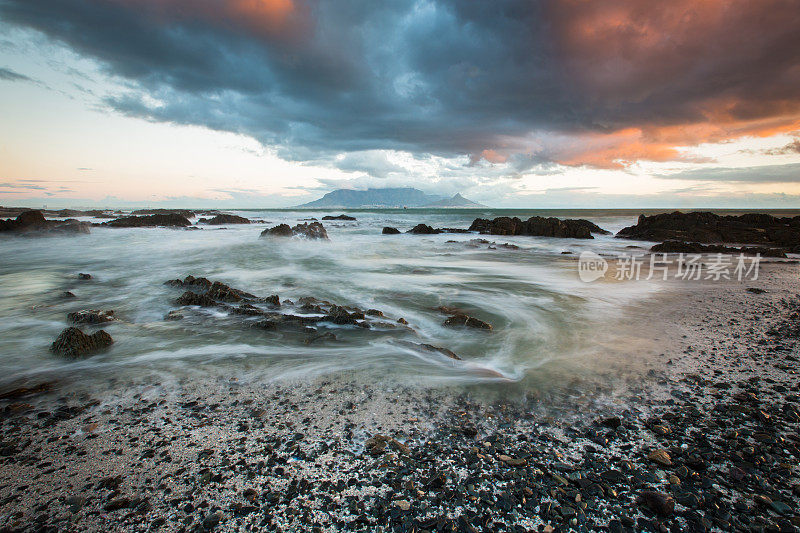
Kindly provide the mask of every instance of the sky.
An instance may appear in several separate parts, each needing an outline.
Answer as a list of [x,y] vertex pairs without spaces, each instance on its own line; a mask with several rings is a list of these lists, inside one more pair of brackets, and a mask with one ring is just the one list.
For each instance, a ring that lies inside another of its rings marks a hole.
[[800,208],[800,2],[793,0],[673,0],[669,2],[558,0],[119,0],[0,0],[0,205],[94,206],[285,207],[313,200],[334,189],[412,186],[434,194],[463,196],[494,207],[671,207]]

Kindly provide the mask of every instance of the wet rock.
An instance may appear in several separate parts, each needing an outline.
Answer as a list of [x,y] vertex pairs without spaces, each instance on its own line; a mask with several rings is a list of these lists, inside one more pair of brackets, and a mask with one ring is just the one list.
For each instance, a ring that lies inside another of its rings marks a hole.
[[675,506],[675,501],[672,496],[662,492],[646,490],[648,491],[642,491],[637,498],[637,503],[644,505],[657,515],[664,516],[669,516],[674,512]]
[[219,305],[215,300],[204,294],[201,295],[191,291],[187,291],[175,301],[177,304],[183,306],[189,306],[212,307]]
[[21,213],[14,219],[0,219],[0,233],[4,232],[27,235],[60,234],[86,234],[90,233],[90,224],[73,219],[61,220],[47,220],[41,211],[35,210],[28,210]]
[[398,323],[404,325],[408,325],[408,321],[405,319],[401,317],[397,320]]
[[466,327],[485,330],[489,331],[492,330],[492,326],[488,323],[476,318],[463,314],[455,314],[446,319],[442,324],[444,327]]
[[681,253],[704,254],[718,254],[716,253],[728,254],[760,255],[764,257],[787,258],[786,254],[783,250],[765,247],[730,247],[722,245],[705,245],[695,242],[665,241],[650,248],[650,251],[656,253]]
[[382,234],[386,235],[390,235],[401,234],[401,233],[397,228],[391,227],[384,227],[382,231]]
[[417,234],[435,234],[439,233],[439,231],[425,224],[418,224],[406,233]]
[[113,340],[111,336],[103,330],[98,331],[91,335],[87,335],[79,329],[74,327],[70,327],[63,330],[56,340],[51,344],[50,350],[55,353],[67,357],[74,358],[96,352],[113,344]]
[[207,219],[205,223],[212,225],[240,224],[249,224],[252,222],[250,220],[244,217],[239,216],[230,214],[219,214],[210,219]]
[[19,387],[6,392],[0,393],[0,400],[11,400],[44,393],[51,391],[56,383],[53,382],[43,382],[30,387]]
[[318,222],[313,222],[309,223],[304,223],[291,227],[286,224],[282,224],[265,230],[261,233],[261,237],[285,237],[300,236],[308,239],[321,240],[327,240],[328,236],[324,226]]
[[319,333],[305,339],[304,343],[308,345],[318,343],[329,341],[336,341],[337,339],[336,335],[331,332],[322,332],[324,333]]
[[498,458],[499,460],[508,465],[514,467],[522,467],[527,465],[527,460],[522,458],[514,458],[507,455],[499,455]]
[[800,245],[800,216],[791,218],[786,217],[780,218],[765,214],[746,214],[738,216],[720,215],[709,212],[696,212],[684,213],[677,211],[670,213],[665,213],[648,216],[641,214],[636,225],[624,228],[618,233],[617,237],[641,240],[658,241],[680,241],[702,243],[727,243],[765,244],[783,247],[791,247]]
[[61,298],[68,299],[76,298],[76,295],[70,291],[63,291],[60,295]]
[[407,341],[396,341],[401,345],[409,347],[416,350],[421,350],[432,353],[437,353],[445,356],[449,358],[457,360],[462,360],[459,356],[449,349],[436,346],[430,344],[422,343],[418,343]]
[[90,280],[92,279],[92,275],[87,273],[79,273],[78,275],[78,279],[81,280]]
[[221,282],[216,281],[207,289],[206,296],[213,299],[225,302],[238,302],[247,299],[252,299],[256,297],[251,294],[231,287]]
[[620,427],[622,422],[620,418],[621,417],[613,416],[597,420],[598,424],[612,429],[616,429]]
[[192,224],[188,219],[180,214],[174,212],[166,214],[157,214],[141,216],[133,216],[123,217],[103,223],[105,225],[112,227],[122,228],[145,227],[187,227]]
[[411,452],[409,448],[395,439],[381,434],[376,434],[365,442],[365,448],[368,453],[373,456],[378,456],[382,454],[386,451],[387,447],[395,451],[404,455],[411,455]]
[[564,238],[571,238],[592,239],[592,233],[608,234],[609,232],[586,220],[580,219],[560,219],[553,217],[532,217],[525,221],[515,217],[499,217],[492,220],[484,219],[475,219],[468,230],[486,234],[512,236],[518,235],[527,236],[540,236]]
[[77,324],[86,324],[90,325],[111,322],[116,320],[113,310],[80,310],[80,311],[69,313],[66,318],[71,322]]
[[180,320],[184,318],[184,316],[180,311],[176,310],[170,310],[165,317],[165,320]]
[[322,217],[322,221],[329,220],[352,221],[356,221],[356,218],[345,214],[341,214],[337,216],[328,215]]
[[756,294],[763,294],[767,292],[766,290],[760,288],[748,287],[746,290],[751,293]]
[[672,466],[672,461],[671,457],[667,451],[663,449],[657,449],[648,454],[648,459],[653,462],[662,466]]
[[[178,215],[188,219],[193,217],[197,214],[193,211],[184,209],[155,208],[156,209],[143,209],[135,210],[130,213],[133,215]],[[218,213],[215,211],[203,213],[207,215]]]

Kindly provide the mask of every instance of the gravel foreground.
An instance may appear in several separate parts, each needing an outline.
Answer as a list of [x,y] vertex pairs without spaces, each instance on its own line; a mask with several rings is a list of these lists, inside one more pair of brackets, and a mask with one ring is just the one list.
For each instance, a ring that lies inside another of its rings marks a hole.
[[430,389],[399,384],[366,382],[351,374],[306,382],[252,383],[216,379],[137,383],[109,395],[74,387],[0,400],[0,531],[494,531],[712,531],[795,531],[800,525],[797,461],[800,456],[800,385],[797,378],[800,301],[797,291],[797,265],[763,264],[759,280],[747,283],[684,282],[647,304],[643,312],[654,346],[634,363],[620,358],[562,371],[558,378],[508,386]]

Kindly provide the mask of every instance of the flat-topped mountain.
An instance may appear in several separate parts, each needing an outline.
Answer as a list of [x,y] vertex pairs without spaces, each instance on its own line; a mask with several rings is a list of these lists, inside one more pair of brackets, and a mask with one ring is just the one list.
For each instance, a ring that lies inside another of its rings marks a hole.
[[413,207],[434,207],[459,208],[486,207],[481,204],[469,200],[458,194],[450,198],[437,195],[431,195],[414,188],[383,188],[379,189],[356,190],[338,189],[326,194],[320,199],[298,206],[300,208],[366,208],[377,207],[390,208]]

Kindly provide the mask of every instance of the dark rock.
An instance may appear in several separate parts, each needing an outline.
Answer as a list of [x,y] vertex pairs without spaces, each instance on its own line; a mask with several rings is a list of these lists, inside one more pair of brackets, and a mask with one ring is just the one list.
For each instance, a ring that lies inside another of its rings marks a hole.
[[141,216],[130,216],[118,218],[103,224],[112,227],[130,228],[133,227],[188,227],[192,223],[185,217],[176,213],[171,213],[167,214],[157,214]]
[[386,451],[387,446],[401,454],[406,455],[411,455],[411,452],[409,448],[395,439],[394,438],[378,434],[372,437],[365,442],[365,447],[368,453],[373,456],[378,456]]
[[463,314],[456,314],[446,319],[442,324],[443,326],[450,327],[467,327],[486,330],[492,330],[492,326],[486,322],[476,318]]
[[221,282],[213,282],[206,292],[206,296],[220,301],[229,302],[238,302],[244,299],[251,299],[256,297],[249,293],[235,289]]
[[237,224],[249,224],[252,222],[250,220],[244,217],[239,216],[230,214],[219,214],[210,219],[205,222],[210,225]]
[[384,227],[382,231],[382,234],[386,235],[390,235],[401,234],[401,233],[397,228],[391,227]]
[[409,342],[410,341],[398,341],[398,343],[411,348],[416,349],[421,349],[427,352],[436,353],[444,355],[449,358],[457,360],[462,360],[459,356],[449,349],[436,346],[430,344]]
[[334,220],[351,221],[355,221],[356,219],[355,217],[349,216],[345,214],[340,214],[342,215],[334,216],[328,215],[322,217],[322,220]]
[[759,254],[764,257],[787,258],[786,253],[779,249],[764,247],[743,247],[739,248],[720,245],[705,245],[695,242],[667,241],[650,247],[650,251],[656,253],[682,253],[707,254],[712,253],[756,255]]
[[18,234],[35,235],[39,235],[52,233],[63,234],[77,234],[81,233],[86,234],[90,233],[90,224],[78,221],[74,219],[61,220],[47,220],[41,211],[35,210],[28,210],[21,213],[14,219],[0,219],[0,232],[6,232]]
[[439,231],[425,224],[418,224],[406,233],[417,234],[435,234],[439,233]]
[[78,275],[78,279],[81,280],[90,280],[92,279],[92,275],[87,273],[79,273]]
[[50,349],[55,353],[62,356],[74,358],[94,352],[107,347],[113,344],[113,340],[109,334],[103,330],[98,331],[91,335],[87,335],[79,329],[74,327],[69,327],[62,331],[55,341],[52,344]]
[[649,491],[642,491],[637,498],[637,503],[643,504],[656,514],[662,516],[669,516],[674,512],[675,506],[675,501],[672,496],[661,492],[647,490]]
[[70,291],[63,291],[60,295],[61,298],[69,299],[76,298],[76,295]]
[[755,294],[763,294],[767,292],[766,290],[760,288],[756,288],[750,287],[746,289],[749,292]]
[[622,238],[655,241],[666,241],[670,240],[703,243],[727,243],[764,244],[785,247],[792,247],[800,245],[800,216],[791,218],[786,217],[780,218],[765,214],[747,214],[738,216],[720,215],[709,212],[695,212],[685,213],[677,212],[659,214],[650,216],[640,215],[636,225],[624,228],[616,236]]
[[67,314],[67,319],[71,322],[78,324],[97,324],[109,322],[116,320],[113,310],[83,310]]
[[[196,214],[194,211],[182,209],[171,209],[157,208],[155,209],[145,209],[135,210],[130,213],[133,215],[170,215],[175,214],[181,216],[185,218],[193,218]],[[207,214],[216,214],[216,212],[204,213]]]
[[19,387],[6,392],[0,393],[0,400],[8,400],[17,399],[22,397],[45,393],[53,389],[54,385],[54,382],[44,382],[31,387]]
[[518,218],[499,217],[492,220],[484,219],[475,219],[468,230],[486,234],[512,236],[518,235],[529,236],[540,236],[564,238],[575,238],[592,239],[592,233],[609,234],[609,232],[586,220],[580,219],[560,219],[553,217],[531,217],[527,221],[523,221]]
[[205,294],[201,295],[191,291],[187,291],[175,301],[179,305],[190,306],[213,307],[219,304],[214,300]]
[[301,236],[310,239],[316,239],[327,240],[328,236],[324,226],[318,222],[312,222],[299,224],[291,228],[286,224],[282,224],[265,230],[261,233],[261,237],[284,237]]

